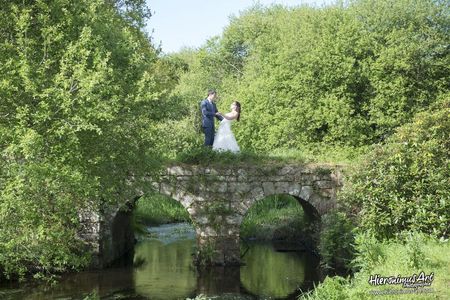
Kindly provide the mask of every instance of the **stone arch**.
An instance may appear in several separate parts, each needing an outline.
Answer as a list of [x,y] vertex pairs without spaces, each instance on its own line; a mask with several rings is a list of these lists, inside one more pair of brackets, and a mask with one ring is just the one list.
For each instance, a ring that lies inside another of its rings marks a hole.
[[249,209],[256,203],[265,199],[272,196],[282,195],[286,195],[290,196],[296,200],[302,208],[305,213],[305,215],[313,221],[320,220],[321,215],[314,205],[297,195],[295,195],[288,193],[273,193],[267,195],[261,196],[254,199],[250,202],[251,204],[246,210],[244,214],[245,215],[247,214]]
[[[148,195],[160,195],[175,201],[179,203],[184,209],[188,214],[195,228],[195,214],[192,214],[192,204],[196,201],[196,197],[189,193],[184,191],[180,193],[175,193],[165,190],[160,191],[155,191]],[[142,193],[140,195],[135,197],[132,201],[127,203],[128,209],[129,210],[133,211],[136,205],[137,201],[146,195]]]
[[268,198],[268,197],[280,195],[286,195],[291,197],[297,201],[297,202],[302,208],[308,224],[308,236],[303,239],[309,244],[307,245],[310,249],[315,251],[315,249],[317,246],[318,240],[321,224],[321,215],[314,205],[304,199],[298,195],[300,193],[296,192],[292,193],[288,192],[274,192],[272,193],[262,193],[256,197],[248,201],[243,212],[242,217],[240,224],[241,225],[244,219],[248,212],[256,203]]
[[335,202],[327,195],[320,194],[320,190],[311,185],[300,185],[299,183],[285,182],[263,182],[261,186],[257,186],[250,190],[244,195],[239,195],[239,197],[244,197],[245,199],[237,204],[235,209],[241,216],[245,216],[250,208],[255,203],[270,196],[281,195],[289,195],[296,199],[302,207],[306,214],[313,219],[320,219],[320,217],[328,212],[335,207]]
[[[103,226],[100,234],[101,238],[99,248],[100,256],[98,260],[101,267],[109,265],[116,262],[124,256],[129,257],[133,252],[135,244],[135,238],[132,226],[132,215],[137,203],[145,194],[140,192],[139,195],[126,202],[126,204],[117,209],[113,209],[109,208],[103,215]],[[191,214],[188,209],[190,204],[194,201],[192,195],[184,198],[174,197],[173,193],[154,193],[165,196],[181,204],[187,212],[191,220],[194,221]],[[193,223],[193,225],[198,235],[198,231]]]

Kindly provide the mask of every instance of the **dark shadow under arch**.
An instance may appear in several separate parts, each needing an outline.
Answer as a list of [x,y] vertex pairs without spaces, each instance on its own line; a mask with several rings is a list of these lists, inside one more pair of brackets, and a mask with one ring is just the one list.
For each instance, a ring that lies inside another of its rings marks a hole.
[[319,212],[317,210],[312,204],[298,196],[288,195],[290,196],[298,201],[298,202],[302,207],[305,213],[305,216],[310,219],[307,221],[314,222],[320,222],[321,217],[320,216]]

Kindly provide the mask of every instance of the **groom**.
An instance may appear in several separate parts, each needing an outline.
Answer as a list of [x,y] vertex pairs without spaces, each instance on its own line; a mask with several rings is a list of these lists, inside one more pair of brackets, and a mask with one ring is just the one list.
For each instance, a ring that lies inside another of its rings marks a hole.
[[221,121],[223,118],[218,111],[214,102],[217,94],[215,90],[211,89],[208,92],[207,98],[201,101],[202,125],[205,136],[205,141],[204,145],[210,147],[213,145],[215,132],[214,121],[214,117]]

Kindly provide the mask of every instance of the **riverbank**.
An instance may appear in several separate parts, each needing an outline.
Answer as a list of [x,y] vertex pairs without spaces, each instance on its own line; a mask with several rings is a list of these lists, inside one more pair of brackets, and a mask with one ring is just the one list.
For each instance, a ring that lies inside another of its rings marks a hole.
[[[431,238],[423,234],[411,233],[404,233],[397,238],[387,241],[379,241],[365,234],[356,237],[356,256],[352,263],[353,267],[358,270],[351,279],[338,276],[328,277],[311,292],[298,298],[304,300],[335,299],[363,300],[368,299],[380,299],[380,295],[387,296],[391,299],[450,299],[450,293],[448,286],[450,279],[450,254],[450,244],[448,240]],[[408,279],[409,283],[404,286],[398,282]]]

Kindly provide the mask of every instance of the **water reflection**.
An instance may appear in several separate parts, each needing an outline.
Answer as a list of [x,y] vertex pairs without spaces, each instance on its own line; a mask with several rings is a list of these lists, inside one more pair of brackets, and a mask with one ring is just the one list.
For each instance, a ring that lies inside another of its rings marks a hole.
[[195,235],[187,225],[174,225],[150,229],[152,237],[160,237],[142,240],[135,246],[134,267],[130,266],[90,272],[83,272],[64,276],[59,284],[53,287],[43,285],[35,287],[28,287],[16,284],[0,287],[0,298],[9,300],[24,299],[82,299],[94,293],[102,299],[165,299],[163,300],[193,298],[197,295],[218,296],[222,299],[264,299],[283,298],[294,299],[298,292],[298,288],[307,289],[316,281],[315,260],[311,255],[292,252],[277,252],[271,245],[263,244],[251,244],[249,249],[243,258],[246,265],[232,268],[216,267],[200,272],[193,266],[192,254],[195,246]]
[[197,290],[197,295],[200,294],[211,296],[214,296],[226,294],[241,294],[240,273],[240,267],[226,267],[216,266],[205,269],[198,273]]
[[241,266],[240,277],[241,283],[246,290],[255,295],[279,298],[284,298],[294,293],[300,288],[305,286],[306,268],[308,264],[306,255],[301,255],[295,252],[276,252],[272,246],[267,244],[252,244],[244,257],[245,266]]
[[129,268],[111,268],[101,272],[95,271],[89,271],[65,275],[61,279],[56,286],[51,286],[44,284],[36,286],[25,284],[12,283],[7,286],[0,286],[0,299],[5,300],[37,300],[60,299],[84,299],[86,296],[94,294],[106,299],[116,299],[120,296],[127,297],[134,294],[133,290],[134,284],[132,278],[133,270],[130,266]]
[[183,299],[195,295],[197,280],[195,269],[192,263],[193,260],[191,255],[194,244],[194,240],[185,240],[173,242],[169,244],[165,244],[161,241],[152,240],[139,243],[136,248],[135,261],[141,261],[143,262],[136,270],[134,274],[134,283],[137,294],[153,299],[168,299],[169,294],[171,299]]

